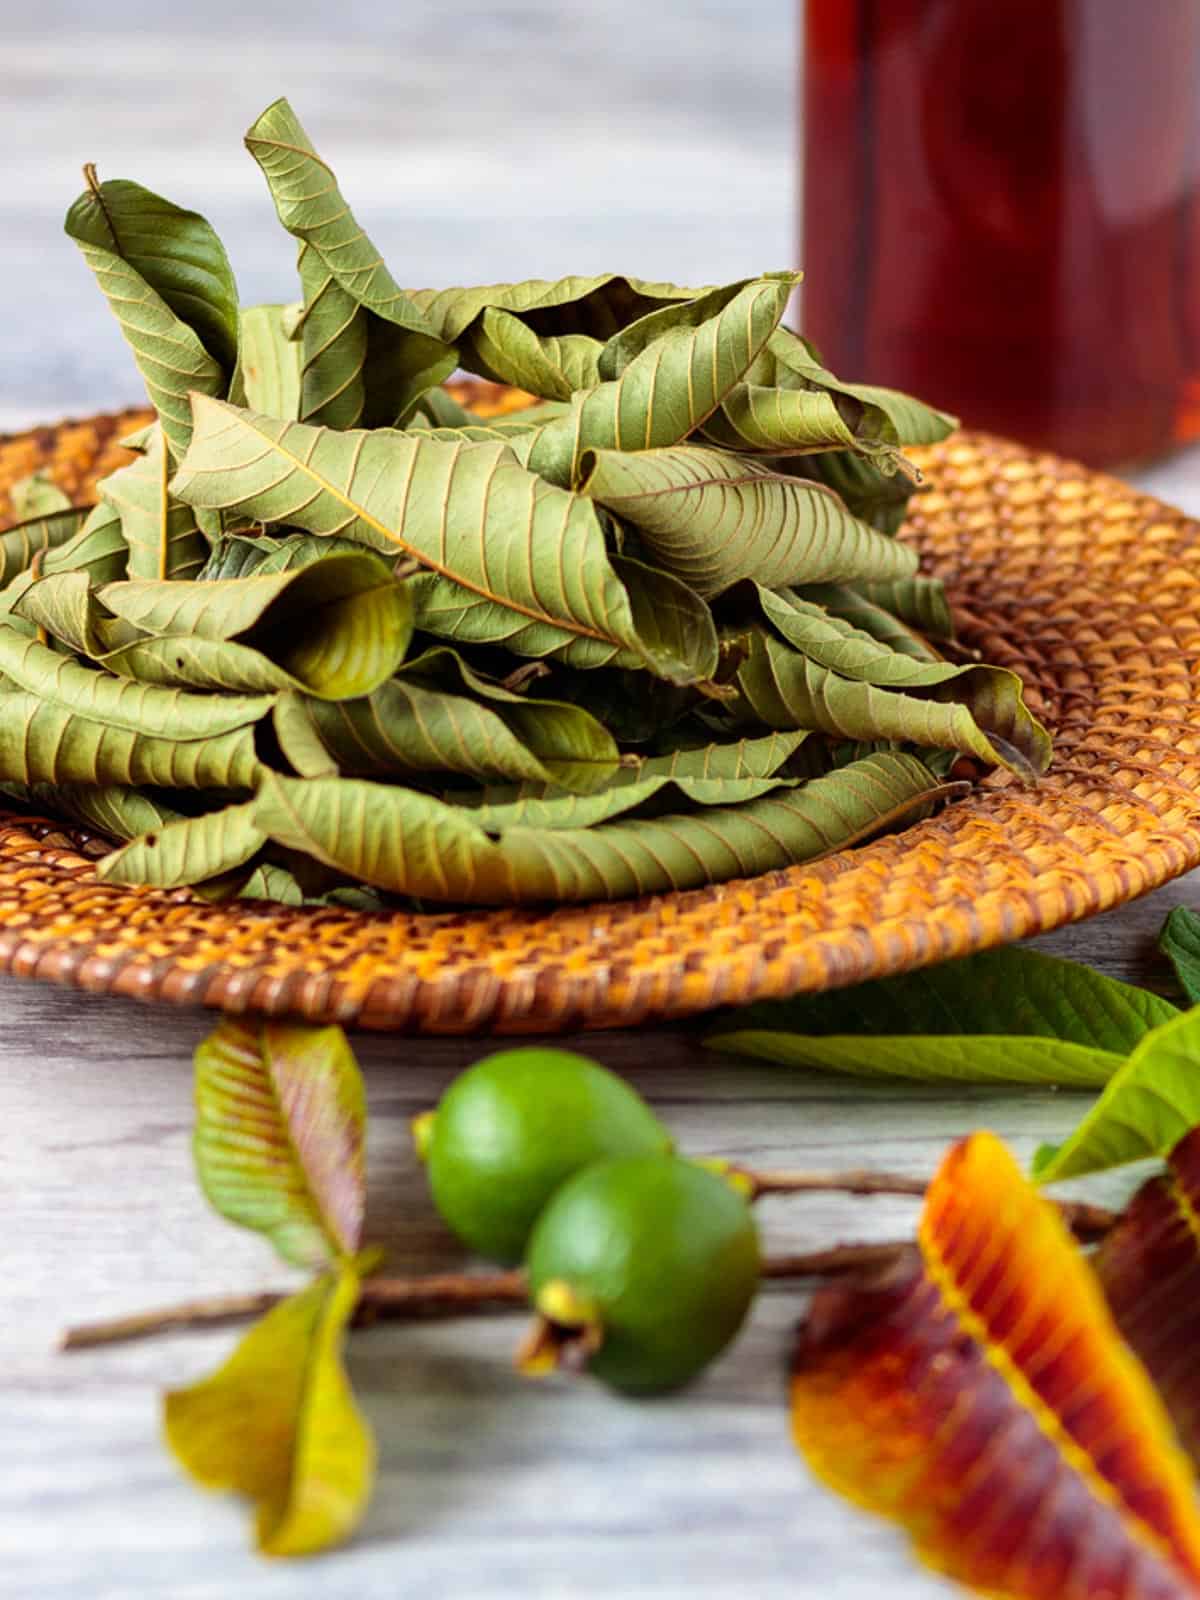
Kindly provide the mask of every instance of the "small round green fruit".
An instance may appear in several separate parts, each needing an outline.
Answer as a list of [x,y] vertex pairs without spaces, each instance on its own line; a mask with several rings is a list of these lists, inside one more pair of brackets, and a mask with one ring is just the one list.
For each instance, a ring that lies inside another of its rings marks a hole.
[[756,1226],[744,1195],[714,1171],[682,1158],[660,1155],[621,1159],[588,1168],[569,1180],[547,1205],[533,1230],[526,1259],[531,1300],[540,1318],[518,1359],[522,1369],[535,1375],[557,1367],[583,1367],[614,1388],[635,1394],[667,1390],[689,1382],[731,1342],[743,1323],[759,1282],[760,1258]]
[[521,1261],[534,1221],[560,1185],[580,1169],[617,1156],[664,1153],[672,1148],[671,1138],[642,1099],[623,1080],[591,1060],[561,1049],[530,1047],[502,1051],[476,1063],[453,1082],[435,1110],[413,1120],[414,1137],[427,1165],[433,1199],[441,1216],[462,1242],[480,1255],[509,1265]]

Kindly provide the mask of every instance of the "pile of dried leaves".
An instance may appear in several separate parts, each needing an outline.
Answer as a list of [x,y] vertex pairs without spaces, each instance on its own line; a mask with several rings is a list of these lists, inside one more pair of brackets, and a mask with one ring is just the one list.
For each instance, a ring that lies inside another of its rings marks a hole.
[[[299,902],[332,896],[370,905],[373,891],[461,904],[601,899],[703,884],[810,859],[929,809],[958,754],[1032,778],[1047,767],[1051,747],[1011,671],[944,656],[950,621],[943,593],[894,534],[911,483],[900,447],[944,438],[953,420],[893,390],[839,382],[782,319],[799,275],[781,272],[701,291],[615,275],[434,291],[399,288],[285,101],[268,108],[246,137],[283,225],[299,244],[300,303],[241,308],[226,253],[207,221],[127,181],[89,182],[66,220],[132,347],[158,420],[129,442],[138,458],[103,482],[93,511],[62,506],[45,484],[22,486],[26,522],[4,534],[0,627],[0,776],[10,792],[129,841],[100,865],[105,878]],[[465,411],[441,385],[457,367],[529,391],[531,404],[488,423]]]

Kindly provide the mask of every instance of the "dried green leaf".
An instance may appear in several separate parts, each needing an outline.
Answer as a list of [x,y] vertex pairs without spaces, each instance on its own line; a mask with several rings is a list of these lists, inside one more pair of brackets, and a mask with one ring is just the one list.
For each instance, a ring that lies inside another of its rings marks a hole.
[[134,462],[105,478],[97,488],[102,501],[118,512],[121,520],[121,531],[129,551],[127,572],[132,579],[186,580],[197,575],[209,556],[208,541],[199,527],[193,510],[171,498],[167,488],[172,468],[161,427]]
[[651,558],[707,598],[750,576],[769,588],[800,583],[907,574],[916,571],[917,552],[879,534],[852,518],[833,492],[723,451],[683,445],[670,448],[631,451],[599,450],[586,452],[580,464],[582,492],[636,527]]
[[105,661],[109,668],[158,682],[226,689],[260,686],[265,689],[300,688],[323,699],[351,699],[371,692],[388,679],[404,658],[413,631],[411,595],[376,556],[361,548],[352,552],[328,554],[318,561],[272,573],[260,568],[247,577],[167,583],[128,581],[105,586],[96,597],[110,613],[143,632],[159,636],[157,652],[152,641],[134,644]]
[[[924,634],[863,593],[861,585],[816,584],[798,587],[794,592],[800,599],[819,606],[828,613],[893,650],[923,662],[938,661],[943,659],[928,642]],[[944,606],[944,594],[939,580],[916,578],[908,581],[934,587]],[[935,636],[945,638],[953,635],[948,608],[945,612],[945,629],[940,633],[933,629]]]
[[509,611],[522,639],[522,653],[545,654],[580,640],[600,660],[642,665],[667,676],[706,678],[716,665],[715,634],[703,659],[680,661],[639,636],[629,596],[607,556],[603,523],[590,501],[554,488],[520,466],[503,445],[445,444],[420,433],[334,431],[278,422],[197,396],[195,446],[173,483],[173,492],[192,505],[240,510],[265,521],[289,523],[316,534],[348,536],[377,549],[408,555],[496,611]]
[[582,334],[604,341],[621,332],[631,322],[669,302],[696,300],[710,291],[639,279],[619,274],[604,274],[593,277],[573,275],[554,280],[536,279],[473,287],[454,287],[410,291],[410,299],[419,307],[441,337],[451,343],[462,343],[469,354],[471,330],[486,309],[492,307],[519,315],[537,333],[547,336]]
[[646,346],[615,379],[574,395],[569,412],[529,435],[530,444],[520,455],[532,471],[563,488],[577,484],[582,476],[584,453],[595,450],[639,451],[679,444],[711,414],[734,388],[776,328],[799,278],[796,274],[779,273],[752,280],[725,307],[697,327],[673,327]]
[[471,336],[472,368],[495,381],[516,386],[542,397],[567,401],[576,390],[594,387],[600,380],[596,361],[604,346],[597,340],[583,333],[541,337],[517,316],[501,308],[487,307],[480,316]]
[[20,574],[28,570],[40,554],[43,558],[66,544],[78,534],[89,515],[89,508],[71,508],[43,515],[37,515],[7,528],[0,534],[0,588],[7,586]]
[[0,778],[22,782],[148,784],[168,788],[252,788],[260,771],[254,745],[254,724],[272,708],[273,697],[208,696],[135,683],[92,669],[4,626],[0,626],[0,675],[17,689],[0,691]]
[[251,861],[266,841],[253,823],[254,802],[243,802],[197,816],[185,816],[157,824],[97,863],[96,875],[104,881],[172,887],[199,884],[229,873]]
[[285,98],[270,106],[249,129],[245,143],[265,175],[281,223],[300,242],[299,267],[305,307],[298,333],[302,350],[300,418],[338,428],[394,424],[422,394],[453,372],[457,355],[449,342],[440,339],[418,306],[395,282],[379,254],[355,220],[329,167],[317,154]]
[[231,398],[251,409],[286,420],[299,420],[301,406],[302,360],[301,343],[291,336],[285,322],[297,308],[272,303],[241,308],[238,369],[231,391]]
[[65,571],[34,579],[12,596],[12,614],[42,629],[72,652],[98,660],[136,635],[136,631],[114,618],[99,601],[85,571]]
[[238,315],[236,286],[221,243],[204,219],[169,202],[134,183],[118,180],[99,184],[88,169],[89,186],[68,211],[65,226],[97,278],[131,348],[174,457],[184,453],[191,435],[190,391],[223,396],[236,362]]
[[454,651],[439,647],[425,652],[367,699],[324,704],[298,696],[283,697],[276,708],[275,725],[281,749],[298,773],[314,777],[334,771],[359,776],[452,772],[483,778],[532,779],[588,791],[617,769],[620,751],[602,724],[578,705],[542,700],[532,701],[476,674]]
[[563,829],[592,827],[638,807],[666,791],[697,806],[734,806],[757,798],[781,787],[795,787],[795,781],[780,771],[807,735],[794,733],[713,745],[645,760],[636,766],[619,768],[603,785],[581,795],[552,784],[527,783],[444,793],[442,798],[467,810],[472,819],[492,835],[514,827]]
[[365,1198],[365,1096],[361,1075],[342,1029],[226,1020],[196,1049],[194,1157],[200,1185],[212,1205],[228,1220],[264,1234],[284,1260],[299,1266],[320,1266],[355,1255],[361,1244]]
[[71,499],[53,481],[44,469],[10,484],[9,496],[13,514],[20,523],[27,523],[39,519],[48,519],[61,512],[72,509]]
[[326,1276],[273,1308],[245,1334],[230,1358],[210,1378],[165,1395],[164,1424],[168,1444],[187,1473],[204,1488],[241,1493],[255,1503],[257,1545],[265,1555],[296,1556],[314,1553],[346,1539],[360,1520],[369,1496],[374,1468],[374,1444],[369,1430],[356,1405],[340,1358],[344,1335],[360,1294],[359,1278],[353,1267],[343,1264],[335,1275]]
[[791,469],[824,484],[838,494],[850,512],[884,534],[895,535],[904,522],[909,501],[917,485],[905,472],[883,472],[873,460],[850,451],[833,450],[790,459]]
[[4,782],[3,791],[33,808],[67,817],[113,838],[128,840],[178,819],[180,813],[141,790],[115,784],[65,784]]
[[870,758],[781,795],[772,794],[738,807],[714,807],[699,815],[668,816],[558,832],[513,827],[494,842],[464,811],[417,792],[354,780],[330,779],[290,780],[267,776],[258,794],[257,825],[273,839],[381,888],[433,900],[480,904],[613,899],[755,875],[842,848],[924,807],[939,790],[937,782],[915,758],[889,753]]
[[737,684],[758,720],[773,728],[815,728],[843,738],[895,740],[974,755],[991,765],[1001,765],[1030,780],[1045,770],[1051,755],[1049,735],[1026,709],[1016,675],[993,669],[1000,676],[970,686],[971,705],[957,701],[958,685],[954,681],[928,689],[897,691],[842,677],[757,628],[743,635],[748,652],[737,672]]

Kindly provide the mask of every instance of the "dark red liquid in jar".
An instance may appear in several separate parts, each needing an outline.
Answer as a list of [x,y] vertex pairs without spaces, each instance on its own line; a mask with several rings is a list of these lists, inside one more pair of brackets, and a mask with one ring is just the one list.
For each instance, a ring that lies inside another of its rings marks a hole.
[[958,414],[964,422],[1104,466],[1147,459],[1200,434],[1200,0],[808,0],[804,69],[803,327],[839,376],[901,387]]

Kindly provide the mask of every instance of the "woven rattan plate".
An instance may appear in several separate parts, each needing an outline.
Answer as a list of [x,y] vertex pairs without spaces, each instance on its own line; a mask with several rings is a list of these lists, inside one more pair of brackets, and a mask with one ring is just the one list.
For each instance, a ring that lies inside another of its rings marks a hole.
[[[964,639],[1025,677],[1032,703],[1057,735],[1053,770],[1034,791],[994,779],[931,821],[821,862],[705,890],[564,910],[372,915],[241,902],[210,905],[186,893],[100,884],[89,861],[98,844],[63,824],[0,812],[0,968],[24,976],[151,1001],[332,1020],[359,1027],[451,1033],[538,1031],[628,1025],[885,975],[1053,928],[1134,898],[1200,862],[1200,712],[1194,689],[1200,662],[1200,525],[1106,476],[984,436],[959,435],[918,455],[927,478],[903,535],[948,582]],[[12,520],[7,485],[40,467],[83,503],[97,478],[127,458],[115,442],[145,418],[131,413],[0,439],[0,528]]]

